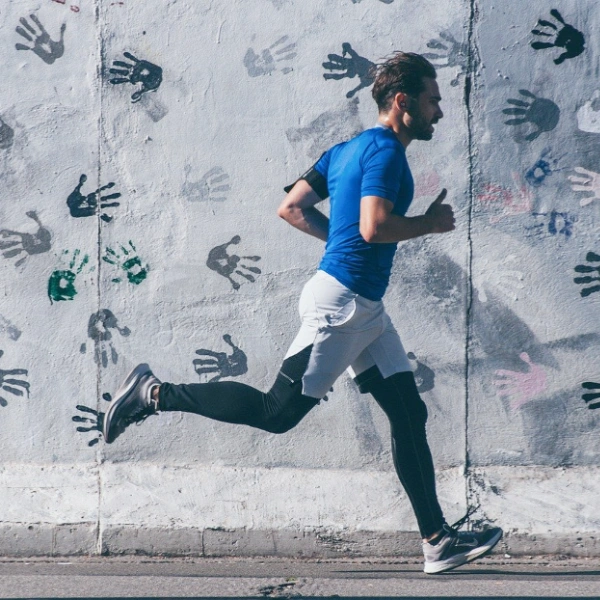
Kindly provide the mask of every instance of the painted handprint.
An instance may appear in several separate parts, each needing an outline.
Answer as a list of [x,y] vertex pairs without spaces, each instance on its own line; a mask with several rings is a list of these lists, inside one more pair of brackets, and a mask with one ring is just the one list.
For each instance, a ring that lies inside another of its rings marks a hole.
[[600,383],[594,382],[588,381],[590,382],[583,382],[581,387],[585,390],[590,390],[590,393],[584,393],[581,398],[586,402],[588,409],[595,409],[600,408]]
[[308,145],[306,152],[309,159],[316,161],[328,147],[355,136],[364,129],[358,113],[359,98],[354,98],[340,108],[327,111],[321,114],[305,127],[288,129],[285,134],[292,144],[302,143]]
[[38,229],[35,234],[26,233],[5,229],[0,230],[0,249],[5,258],[12,258],[16,257],[19,259],[14,263],[17,268],[31,255],[44,253],[49,251],[51,247],[52,236],[49,230],[42,225],[35,211],[27,211],[26,216],[33,220],[38,225]]
[[15,31],[34,46],[29,46],[18,42],[14,47],[18,50],[32,51],[47,64],[51,64],[64,55],[64,32],[66,28],[66,24],[62,24],[60,31],[60,39],[56,42],[51,39],[48,33],[34,14],[30,14],[30,19],[39,28],[39,33],[33,28],[25,18],[20,19],[21,26],[17,26]]
[[[243,62],[248,72],[251,77],[256,77],[264,75],[268,75],[277,70],[277,63],[289,61],[296,57],[297,53],[295,51],[297,45],[293,42],[289,42],[289,37],[285,35],[272,44],[269,48],[263,50],[259,55],[251,48],[248,49],[244,58]],[[293,70],[291,66],[283,66],[280,71],[285,74]]]
[[[261,270],[257,267],[240,264],[241,259],[256,262],[262,258],[258,256],[238,256],[234,254],[230,255],[227,252],[227,248],[233,244],[239,244],[241,240],[240,236],[236,235],[227,243],[217,246],[210,251],[207,261],[207,266],[229,280],[234,290],[238,290],[241,285],[230,276],[234,273],[242,277],[251,282],[257,281],[251,273],[260,274]],[[244,272],[242,269],[249,272]]]
[[503,214],[490,217],[490,223],[498,223],[503,217],[513,216],[532,212],[534,205],[534,197],[531,191],[520,179],[517,173],[513,171],[512,175],[516,190],[511,189],[495,184],[484,184],[477,195],[477,199],[483,203],[492,205],[500,208]]
[[[117,202],[107,202],[121,197],[121,193],[114,193],[103,196],[100,193],[115,186],[115,182],[111,182],[91,193],[84,196],[80,191],[87,179],[87,175],[82,174],[78,184],[74,190],[67,198],[67,203],[71,216],[77,218],[90,217],[96,215],[101,209],[117,207],[121,204]],[[99,217],[106,222],[110,222],[113,217],[103,213]]]
[[231,347],[232,351],[229,355],[225,352],[217,352],[206,349],[200,349],[195,352],[202,358],[197,358],[193,360],[194,369],[199,376],[207,376],[214,373],[216,374],[208,382],[215,382],[224,377],[234,377],[244,374],[248,371],[246,354],[232,342],[230,335],[225,334],[222,339]]
[[328,61],[322,63],[322,66],[330,72],[322,74],[325,80],[331,79],[338,80],[345,78],[353,78],[358,77],[360,82],[358,86],[346,94],[346,98],[351,98],[360,90],[373,84],[375,77],[374,69],[376,65],[368,59],[361,56],[351,47],[350,43],[342,43],[342,55],[332,54],[328,55]]
[[568,59],[573,58],[582,54],[585,48],[585,37],[581,32],[565,22],[558,10],[553,9],[549,12],[555,20],[558,21],[559,25],[543,19],[538,19],[538,24],[542,29],[533,29],[532,33],[539,38],[555,38],[552,42],[535,41],[531,43],[531,47],[536,50],[552,48],[563,48],[564,52],[554,59],[554,63],[558,65]]
[[600,174],[586,169],[582,167],[575,167],[574,170],[579,175],[572,175],[568,177],[569,181],[573,184],[571,187],[573,191],[592,194],[584,197],[580,200],[580,206],[585,206],[596,200],[600,200]]
[[[124,337],[130,336],[131,330],[127,327],[119,327],[118,321],[114,314],[108,309],[102,309],[91,315],[88,324],[88,337],[94,341],[94,359],[97,365],[106,368],[110,360],[113,364],[117,364],[118,360],[118,354],[112,343],[113,334],[110,330],[114,330]],[[84,343],[81,347],[82,354],[86,351],[86,346]]]
[[68,260],[68,268],[64,269],[57,269],[51,273],[48,283],[48,293],[51,303],[61,301],[72,301],[77,293],[75,285],[76,278],[84,269],[89,262],[89,257],[87,254],[80,257],[80,250],[76,249],[69,257],[69,250],[63,251],[63,258]]
[[[120,245],[120,250],[115,250],[109,247],[106,248],[105,253],[102,257],[103,261],[114,266],[121,271],[125,272],[128,281],[134,285],[138,285],[147,278],[149,267],[147,264],[143,264],[137,253],[136,249],[132,241],[128,241],[128,245]],[[118,283],[122,281],[122,277],[114,277],[111,282]]]
[[467,66],[467,58],[470,51],[468,42],[458,42],[449,32],[440,32],[439,39],[430,40],[427,44],[428,48],[439,51],[436,53],[426,53],[422,55],[432,62],[436,68],[452,67],[457,67],[461,70],[451,82],[452,87],[458,85],[460,76],[466,72]]
[[524,288],[524,275],[521,270],[514,268],[506,268],[520,265],[515,255],[509,255],[501,262],[483,258],[477,273],[473,274],[473,286],[476,291],[478,300],[483,303],[488,302],[488,292],[493,291],[501,294],[506,298],[512,301],[518,300],[520,291]]
[[[71,418],[73,422],[85,424],[77,427],[76,431],[81,433],[98,432],[92,439],[88,441],[88,446],[92,447],[98,443],[102,436],[105,412],[96,410],[90,407],[83,405],[76,405],[76,409],[85,415],[90,415],[88,416],[76,415]],[[102,396],[103,400],[109,402],[113,399],[109,393],[104,393]]]
[[416,361],[416,368],[414,371],[415,382],[420,393],[424,393],[432,390],[435,386],[434,379],[435,381],[435,372],[429,367],[420,361],[418,359],[413,352],[408,352],[407,357],[412,361]]
[[549,149],[545,149],[534,165],[525,172],[525,181],[533,187],[541,187],[546,181],[546,179],[559,170],[558,165],[559,161],[562,156],[558,158],[553,157]]
[[109,72],[119,76],[109,79],[109,82],[116,85],[126,83],[130,83],[133,85],[141,84],[141,87],[132,94],[131,99],[134,103],[139,101],[144,93],[157,90],[162,81],[162,68],[147,61],[138,59],[129,52],[124,52],[124,56],[132,62],[130,64],[120,60],[113,61],[113,68],[109,69]]
[[190,201],[195,202],[221,202],[226,200],[227,194],[230,190],[229,179],[229,175],[220,167],[215,167],[206,172],[200,180],[196,182],[191,182],[187,180],[192,168],[188,165],[185,166],[186,180],[182,192]]
[[600,90],[595,90],[591,99],[584,103],[577,112],[577,116],[578,128],[582,131],[596,134],[600,133]]
[[[590,264],[579,264],[573,269],[578,273],[597,274],[599,277],[593,277],[589,275],[582,277],[576,277],[573,281],[577,284],[582,285],[586,285],[594,284],[589,287],[583,287],[580,292],[581,297],[586,297],[600,290],[600,255],[599,255],[591,251],[586,254],[586,261]],[[599,282],[598,285],[594,282]]]
[[549,213],[532,212],[532,216],[537,217],[549,217],[545,223],[535,225],[526,227],[526,229],[539,234],[545,230],[552,235],[561,234],[568,238],[573,234],[573,225],[577,220],[577,216],[566,212],[561,212],[554,210]]
[[501,369],[495,371],[495,379],[494,384],[498,391],[499,396],[509,399],[511,409],[516,410],[543,393],[547,388],[547,377],[543,368],[533,363],[527,353],[524,352],[520,354],[520,358],[528,368],[526,372],[505,370]]
[[520,89],[518,93],[530,100],[516,99],[511,98],[506,101],[519,108],[509,108],[503,109],[503,113],[509,115],[515,115],[515,117],[504,122],[505,124],[514,126],[529,123],[537,128],[526,136],[524,140],[533,141],[543,132],[549,132],[556,128],[560,118],[560,109],[553,101],[543,98],[538,98],[528,90]]
[[12,146],[14,137],[14,130],[0,118],[0,149],[4,150],[9,148]]
[[0,315],[0,334],[7,334],[10,339],[14,341],[18,340],[22,333],[17,327],[4,316]]
[[[12,369],[6,370],[0,369],[0,391],[6,392],[16,396],[22,397],[26,393],[29,398],[30,385],[23,377],[28,375],[28,371],[25,369]],[[0,406],[6,407],[8,403],[3,396],[0,396]],[[0,349],[0,358],[5,353]]]

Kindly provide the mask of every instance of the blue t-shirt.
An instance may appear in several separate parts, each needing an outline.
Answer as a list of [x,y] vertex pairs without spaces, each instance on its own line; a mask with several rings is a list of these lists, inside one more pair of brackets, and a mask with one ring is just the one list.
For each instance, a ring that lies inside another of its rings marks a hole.
[[356,293],[370,300],[381,300],[387,287],[397,243],[367,243],[361,235],[359,229],[361,198],[365,196],[378,196],[393,202],[392,214],[404,216],[413,199],[414,185],[404,148],[391,129],[378,126],[362,133],[349,141],[334,146],[323,155],[313,168],[326,178],[330,197],[330,216],[329,231],[325,252],[319,267]]

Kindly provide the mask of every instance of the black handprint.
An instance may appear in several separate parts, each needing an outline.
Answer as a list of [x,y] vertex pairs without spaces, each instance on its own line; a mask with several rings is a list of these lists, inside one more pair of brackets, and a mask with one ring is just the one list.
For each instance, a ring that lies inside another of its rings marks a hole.
[[[297,54],[295,51],[297,45],[293,42],[288,43],[289,38],[287,35],[282,37],[271,45],[269,48],[262,50],[261,54],[256,54],[252,48],[248,49],[244,58],[243,62],[250,76],[255,77],[270,74],[277,69],[277,62],[288,61],[294,58]],[[281,69],[282,73],[286,74],[292,71],[292,67],[287,66]]]
[[[126,337],[130,335],[131,331],[128,327],[119,327],[117,319],[113,313],[107,309],[102,309],[91,315],[88,324],[88,337],[94,341],[94,357],[96,364],[101,365],[105,368],[108,366],[109,356],[113,364],[116,364],[118,360],[118,354],[111,342],[113,335],[110,330],[114,329],[122,336]],[[85,343],[82,347],[82,352],[86,352]]]
[[[15,380],[15,376],[21,377],[28,374],[27,369],[18,369],[4,370],[0,369],[0,390],[3,390],[16,396],[23,396],[25,391],[29,397],[30,384],[26,381],[19,378]],[[7,406],[7,401],[4,397],[0,396],[0,406]],[[0,352],[0,357],[2,357],[4,353],[1,349]]]
[[145,92],[154,91],[159,87],[162,81],[162,68],[147,61],[138,59],[129,52],[124,52],[124,56],[134,62],[132,64],[117,60],[113,61],[113,66],[119,68],[111,68],[109,72],[120,76],[108,80],[112,84],[117,84],[130,83],[134,85],[141,84],[141,88],[131,95],[132,102],[137,102]]
[[38,27],[41,33],[36,33],[35,29],[29,24],[25,18],[21,18],[20,22],[24,27],[17,26],[16,31],[29,42],[33,42],[33,47],[18,43],[14,46],[18,50],[31,50],[45,62],[51,64],[64,55],[64,43],[63,41],[66,24],[62,24],[60,32],[60,38],[58,42],[53,41],[45,29],[35,15],[31,13],[30,18]]
[[208,382],[215,382],[224,377],[233,377],[241,375],[247,372],[247,358],[244,352],[231,341],[231,335],[225,334],[222,339],[233,349],[229,356],[224,352],[215,352],[211,350],[204,349],[200,349],[195,352],[200,356],[209,358],[204,358],[194,359],[193,363],[196,373],[199,375],[211,373],[217,373]]
[[[329,71],[340,71],[336,73],[323,73],[324,80],[330,79],[339,80],[345,78],[350,78],[359,77],[360,83],[357,87],[346,94],[346,98],[352,98],[358,91],[371,85],[375,79],[374,67],[377,65],[368,59],[361,56],[351,47],[350,43],[342,43],[342,55],[330,54],[328,56],[329,62],[322,62],[322,66]],[[345,58],[348,54],[349,58]]]
[[[600,275],[600,255],[590,251],[586,256],[586,260],[590,263],[598,263],[597,266],[580,264],[573,269],[578,273],[595,273]],[[583,277],[575,277],[574,282],[581,285],[586,285],[597,281],[600,282],[600,277],[593,277],[588,275]],[[579,292],[582,297],[586,297],[596,292],[600,291],[600,284],[584,288]]]
[[[241,256],[227,254],[227,247],[233,244],[238,244],[241,240],[240,236],[236,235],[228,242],[213,248],[210,252],[206,263],[208,267],[228,279],[231,283],[234,290],[240,289],[240,284],[230,277],[234,272],[251,282],[256,282],[255,277],[249,273],[246,273],[238,269],[238,265],[242,259],[256,262],[262,258],[258,256]],[[261,270],[256,267],[241,264],[240,267],[253,273],[260,274]]]
[[582,399],[586,402],[589,409],[595,409],[600,408],[600,383],[592,382],[583,382],[582,387],[586,390],[596,390],[592,393],[587,393],[582,395]]
[[[111,182],[91,193],[85,196],[80,192],[83,185],[87,180],[87,176],[82,174],[78,184],[74,190],[67,198],[67,203],[71,216],[78,218],[94,216],[100,209],[116,207],[121,204],[117,202],[106,202],[109,200],[113,200],[120,197],[121,193],[115,193],[104,196],[100,195],[102,191],[114,187],[115,183]],[[110,222],[113,217],[103,213],[100,218],[106,222]]]
[[35,234],[23,233],[12,230],[0,230],[0,236],[2,239],[11,238],[7,241],[0,241],[0,248],[5,258],[13,258],[24,252],[24,255],[16,261],[15,266],[20,266],[30,255],[44,253],[50,250],[52,236],[50,232],[47,228],[43,227],[35,211],[29,211],[25,214],[38,224],[38,230]]
[[581,32],[570,25],[566,24],[558,10],[554,9],[549,12],[563,26],[559,31],[558,26],[551,22],[546,20],[538,19],[538,25],[553,31],[549,33],[540,29],[533,29],[532,33],[539,37],[555,37],[552,43],[536,41],[531,43],[531,47],[536,50],[556,47],[566,49],[558,58],[554,59],[554,63],[558,65],[567,59],[575,57],[583,53],[585,46],[585,37]]
[[534,140],[543,132],[547,132],[552,130],[557,126],[560,116],[560,109],[553,101],[542,98],[538,98],[533,94],[527,90],[521,89],[518,93],[534,101],[526,101],[518,99],[508,99],[508,103],[516,106],[520,108],[506,108],[502,112],[508,115],[517,115],[520,117],[507,120],[504,124],[511,125],[517,125],[525,123],[530,123],[536,126],[537,130],[531,133],[524,138],[528,141]]
[[[98,443],[102,436],[103,427],[105,412],[99,411],[83,405],[76,405],[76,409],[85,414],[91,415],[91,417],[76,415],[72,417],[72,422],[88,424],[88,426],[79,426],[76,428],[77,432],[84,433],[98,431],[97,436],[88,442],[88,446],[92,447]],[[103,400],[109,402],[113,399],[108,392],[102,395]]]
[[460,72],[451,82],[452,87],[458,85],[460,75],[466,72],[467,64],[467,59],[469,52],[469,43],[461,43],[454,38],[449,32],[440,32],[438,40],[430,40],[427,44],[428,48],[441,51],[438,53],[426,53],[422,55],[433,62],[437,68],[450,67],[460,67]]

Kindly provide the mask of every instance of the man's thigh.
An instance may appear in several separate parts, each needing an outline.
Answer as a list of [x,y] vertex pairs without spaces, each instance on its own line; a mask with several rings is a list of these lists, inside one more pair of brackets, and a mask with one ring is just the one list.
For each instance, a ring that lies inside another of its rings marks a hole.
[[367,346],[362,351],[350,365],[348,371],[351,377],[355,378],[371,368],[376,366],[383,377],[386,378],[396,373],[409,371],[413,370],[400,338],[387,313],[385,315],[386,325],[384,331]]

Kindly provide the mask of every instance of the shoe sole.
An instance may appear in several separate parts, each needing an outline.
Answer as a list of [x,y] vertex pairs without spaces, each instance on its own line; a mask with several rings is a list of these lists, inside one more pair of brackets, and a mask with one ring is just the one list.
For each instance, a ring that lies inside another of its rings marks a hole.
[[461,556],[456,564],[448,564],[436,566],[428,565],[424,565],[424,572],[428,574],[437,574],[449,571],[465,564],[469,563],[486,555],[494,548],[503,536],[503,532],[501,529],[496,535],[488,541],[486,545],[478,547],[472,551]]
[[149,364],[143,363],[136,366],[128,375],[117,391],[104,416],[103,431],[103,436],[106,444],[111,444],[114,440],[109,436],[110,430],[110,425],[115,412],[123,403],[140,380],[144,374],[151,372]]

